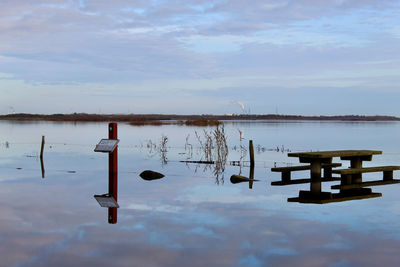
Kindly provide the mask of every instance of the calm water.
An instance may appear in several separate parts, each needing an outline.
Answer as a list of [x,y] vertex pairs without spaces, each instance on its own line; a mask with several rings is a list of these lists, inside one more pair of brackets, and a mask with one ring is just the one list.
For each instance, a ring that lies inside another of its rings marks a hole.
[[[92,195],[108,193],[108,155],[92,151],[101,138],[107,138],[107,123],[72,124],[68,123],[22,123],[0,122],[0,248],[1,266],[249,266],[400,266],[400,185],[374,187],[372,191],[383,193],[380,198],[325,204],[326,205],[288,203],[287,198],[297,196],[299,190],[307,190],[310,185],[270,186],[271,181],[280,180],[280,173],[270,173],[270,167],[298,164],[298,158],[287,158],[287,152],[344,149],[374,149],[384,151],[364,165],[400,165],[400,123],[270,122],[225,123],[229,152],[225,169],[216,169],[215,165],[184,163],[180,160],[205,160],[195,133],[202,139],[205,132],[215,128],[188,127],[175,125],[136,127],[125,124],[118,124],[119,146],[119,159],[118,224],[108,224],[107,209],[100,206]],[[255,182],[251,190],[248,183],[231,184],[230,177],[234,174],[249,175],[247,146],[249,138],[254,141],[256,154]],[[163,179],[147,181],[140,178],[139,174],[147,168],[165,174]],[[43,180],[39,157],[41,135],[46,135],[44,159],[45,175]],[[168,138],[165,154],[159,151],[162,135]],[[330,186],[338,182],[323,184],[323,191],[331,191]],[[308,172],[297,172],[294,177],[306,178]],[[366,179],[382,177],[376,173],[365,175]],[[234,166],[229,163],[242,159],[242,166]],[[240,131],[244,139],[240,141]]]

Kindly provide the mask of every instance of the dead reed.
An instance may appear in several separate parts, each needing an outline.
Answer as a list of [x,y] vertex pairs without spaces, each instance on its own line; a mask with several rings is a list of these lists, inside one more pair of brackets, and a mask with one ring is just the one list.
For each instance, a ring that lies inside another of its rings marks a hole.
[[216,182],[218,185],[221,181],[223,184],[223,176],[229,150],[227,143],[227,137],[225,131],[224,125],[221,124],[216,126],[217,127],[213,130],[208,131],[203,129],[203,136],[200,136],[196,131],[195,134],[197,139],[200,145],[200,148],[204,157],[205,161],[215,161],[215,167],[213,171],[214,175],[216,178]]

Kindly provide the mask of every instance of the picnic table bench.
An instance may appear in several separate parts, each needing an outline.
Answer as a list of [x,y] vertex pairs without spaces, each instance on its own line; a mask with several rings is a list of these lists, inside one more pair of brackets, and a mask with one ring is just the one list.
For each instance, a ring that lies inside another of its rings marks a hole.
[[[341,175],[341,185],[335,185],[330,188],[334,189],[347,190],[347,189],[360,188],[370,186],[384,185],[391,184],[400,183],[400,180],[396,179],[393,179],[393,171],[400,170],[400,166],[376,166],[378,167],[355,168],[343,169],[339,169],[333,170],[333,172]],[[355,175],[359,175],[363,173],[369,173],[372,172],[383,172],[383,180],[369,181],[364,182],[360,181],[354,181],[353,176]]]
[[[271,185],[284,185],[297,184],[308,183],[312,180],[310,179],[297,179],[291,180],[291,172],[296,171],[311,170],[311,165],[302,165],[298,166],[278,167],[271,168],[272,173],[273,172],[281,172],[281,181],[275,181],[271,182]],[[324,171],[323,179],[322,177],[321,180],[322,182],[327,181],[336,181],[341,179],[337,177],[332,177],[332,168],[339,167],[343,165],[340,163],[324,163],[320,166]]]

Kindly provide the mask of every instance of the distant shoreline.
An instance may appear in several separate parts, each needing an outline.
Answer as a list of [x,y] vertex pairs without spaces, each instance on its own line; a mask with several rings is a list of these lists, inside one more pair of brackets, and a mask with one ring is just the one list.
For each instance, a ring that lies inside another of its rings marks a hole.
[[20,113],[16,114],[0,115],[0,120],[21,121],[55,121],[66,122],[107,122],[111,121],[120,122],[126,122],[135,125],[160,125],[169,123],[198,126],[205,125],[217,125],[222,121],[258,120],[275,121],[367,121],[371,122],[386,121],[400,121],[400,117],[390,116],[384,116],[378,115],[374,116],[354,115],[326,116],[312,116],[290,115],[267,114],[259,115],[254,114],[226,115],[197,115],[155,114],[91,114],[83,113],[61,114],[33,114]]

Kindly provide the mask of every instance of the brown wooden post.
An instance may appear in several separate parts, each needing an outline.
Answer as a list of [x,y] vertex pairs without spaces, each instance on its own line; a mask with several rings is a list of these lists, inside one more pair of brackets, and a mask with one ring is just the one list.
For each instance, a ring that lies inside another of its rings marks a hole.
[[[118,193],[117,195],[118,187],[118,145],[114,150],[113,152],[109,153],[109,195],[113,197],[117,203],[118,199]],[[113,224],[117,223],[117,208],[108,208],[108,223]],[[118,139],[117,130],[117,123],[109,123],[108,129],[109,133],[109,139]]]
[[250,161],[250,165],[254,165],[254,152],[253,141],[251,140],[249,140],[249,145]]
[[45,173],[43,159],[44,148],[45,142],[45,136],[42,136],[41,147],[40,156],[41,170],[42,174],[42,178],[45,178]]
[[[254,179],[254,152],[253,141],[251,140],[249,140],[249,146],[250,162],[250,173],[249,177],[250,179]],[[252,189],[253,183],[253,181],[250,181],[249,184],[249,188]]]
[[45,136],[42,136],[41,146],[40,157],[42,160],[43,156],[45,142]]

